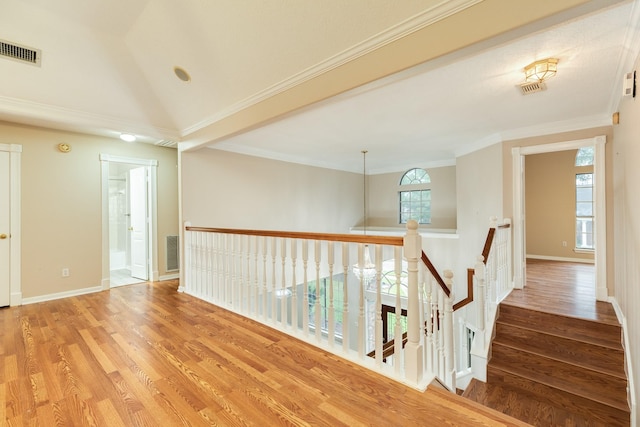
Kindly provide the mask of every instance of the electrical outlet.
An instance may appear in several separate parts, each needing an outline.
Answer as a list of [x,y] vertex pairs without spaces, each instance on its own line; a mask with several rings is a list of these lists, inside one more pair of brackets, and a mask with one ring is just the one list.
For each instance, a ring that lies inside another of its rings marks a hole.
[[562,245],[563,247],[567,247],[567,241],[562,241]]
[[63,268],[62,271],[62,277],[69,277],[70,273],[68,268]]

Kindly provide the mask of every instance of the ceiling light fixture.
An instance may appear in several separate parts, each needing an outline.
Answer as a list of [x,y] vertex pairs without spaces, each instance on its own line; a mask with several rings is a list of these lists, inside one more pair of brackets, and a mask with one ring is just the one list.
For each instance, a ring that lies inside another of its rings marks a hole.
[[525,77],[525,82],[531,82],[535,81],[542,82],[554,76],[557,72],[557,67],[558,59],[552,58],[548,58],[542,60],[536,61],[524,67]]
[[135,142],[137,138],[136,137],[136,136],[131,134],[125,133],[121,133],[120,135],[120,139],[127,142]]
[[[362,261],[359,260],[353,267],[353,271],[357,278],[364,283],[365,288],[368,288],[376,273],[375,264],[371,261],[371,257],[368,244],[365,244],[363,248],[363,257]],[[367,196],[366,175],[366,158],[367,150],[362,150],[363,158],[363,218],[364,220],[363,233],[365,237],[367,234],[367,201],[366,194]]]

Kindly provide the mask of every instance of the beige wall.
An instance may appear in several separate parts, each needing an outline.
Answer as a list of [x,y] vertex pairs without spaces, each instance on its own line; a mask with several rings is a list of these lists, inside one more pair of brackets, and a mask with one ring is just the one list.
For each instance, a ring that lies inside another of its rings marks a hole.
[[[636,399],[640,399],[640,311],[638,307],[640,300],[640,197],[638,193],[640,178],[640,106],[639,100],[630,97],[622,99],[619,109],[620,115],[620,124],[614,127],[613,152],[613,186],[614,222],[613,233],[615,241],[613,258],[615,273],[615,298],[619,305],[625,318],[629,340],[626,344],[630,349],[632,356],[631,361]],[[640,407],[636,407],[636,417],[640,421]],[[640,67],[639,60],[634,69]]]
[[[399,224],[399,201],[398,197],[400,179],[406,171],[368,176],[368,226],[375,227],[405,227]],[[426,168],[431,180],[432,223],[419,226],[422,228],[455,229],[457,225],[456,214],[456,166],[448,167]]]
[[195,226],[249,229],[263,229],[289,231],[345,233],[362,218],[362,177],[358,174],[314,167],[244,155],[211,149],[182,152],[182,221],[189,221]]
[[[129,144],[113,139],[18,125],[0,122],[0,143],[22,145],[21,179],[22,263],[22,298],[28,298],[100,286],[102,278],[102,241],[101,170],[100,154],[158,160],[158,252],[160,276],[165,274],[164,236],[178,234],[177,152],[173,149],[143,144]],[[65,154],[58,151],[56,146],[62,142],[70,144],[73,151]],[[61,268],[70,268],[70,277],[61,277]]]
[[[525,179],[526,255],[562,258],[594,259],[593,253],[575,253],[575,174],[580,173],[588,173],[593,171],[593,166],[575,167],[576,150],[529,155],[525,157]],[[566,241],[566,247],[561,243]]]

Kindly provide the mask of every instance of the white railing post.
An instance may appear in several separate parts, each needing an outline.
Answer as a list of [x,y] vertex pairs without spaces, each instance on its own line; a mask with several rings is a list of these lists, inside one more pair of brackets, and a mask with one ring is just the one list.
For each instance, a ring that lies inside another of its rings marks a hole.
[[453,272],[450,270],[444,270],[444,282],[450,292],[449,297],[445,296],[444,319],[444,342],[445,364],[444,368],[445,374],[444,379],[446,384],[450,389],[451,391],[455,392],[456,388],[455,384],[456,376],[454,342],[453,302],[454,298],[453,289]]
[[404,237],[404,255],[407,261],[408,269],[408,306],[407,311],[408,325],[408,329],[407,333],[408,339],[405,349],[405,373],[407,380],[417,385],[423,379],[423,348],[421,344],[420,336],[422,329],[419,321],[418,268],[418,260],[420,259],[422,251],[421,244],[421,237],[417,231],[418,227],[418,223],[414,220],[409,220],[407,224],[407,231]]
[[343,274],[344,279],[343,288],[343,322],[342,326],[343,344],[343,352],[346,354],[349,348],[349,321],[348,323],[349,315],[348,292],[348,281],[349,259],[349,247],[347,243],[343,241],[342,246],[342,252]]
[[185,229],[190,226],[191,226],[191,222],[184,222],[184,265],[185,269],[184,274],[184,279],[185,283],[181,288],[189,293],[192,291],[192,283],[193,263],[191,251],[192,232]]

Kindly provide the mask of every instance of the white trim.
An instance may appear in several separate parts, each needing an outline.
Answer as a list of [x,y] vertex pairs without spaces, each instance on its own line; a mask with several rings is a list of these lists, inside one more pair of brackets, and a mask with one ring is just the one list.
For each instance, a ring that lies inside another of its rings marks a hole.
[[555,261],[570,262],[582,263],[589,264],[595,264],[595,260],[591,259],[578,258],[564,257],[550,256],[530,254],[526,254],[526,258]]
[[608,300],[612,305],[622,328],[624,356],[625,356],[625,372],[627,376],[628,385],[627,389],[628,395],[628,402],[631,412],[631,426],[637,426],[637,413],[636,409],[637,403],[635,393],[634,375],[633,375],[631,350],[628,343],[630,343],[626,318],[623,313],[617,301],[614,297],[609,297]]
[[23,305],[43,302],[66,298],[76,296],[99,292],[103,291],[102,286],[93,286],[95,287],[85,288],[44,295],[34,297],[24,298],[22,300]]
[[157,171],[158,161],[154,159],[144,159],[110,155],[101,153],[99,157],[101,164],[101,175],[102,189],[101,193],[102,203],[102,274],[101,285],[103,290],[110,289],[110,283],[109,210],[108,184],[109,174],[109,165],[111,162],[137,165],[147,167],[148,173],[148,206],[151,212],[148,223],[149,228],[148,233],[149,237],[148,248],[149,260],[148,267],[148,277],[150,281],[158,281],[159,275],[158,250],[156,242],[158,241],[157,222],[158,217],[157,208],[157,186],[158,176]]
[[526,155],[577,149],[586,146],[595,146],[594,167],[595,203],[596,209],[595,216],[596,226],[595,235],[596,249],[595,253],[596,287],[595,291],[597,300],[606,301],[608,297],[606,283],[607,274],[606,253],[606,215],[605,150],[606,136],[600,135],[592,138],[531,146],[519,147],[513,147],[512,151],[513,169],[513,203],[514,219],[513,223],[514,243],[514,287],[519,288],[525,284],[526,278],[525,247],[526,249],[524,197],[524,159]]
[[166,281],[171,280],[180,279],[180,274],[178,273],[172,273],[174,274],[170,274],[159,276],[159,279],[155,281]]
[[236,113],[250,107],[308,81],[381,48],[393,42],[440,21],[474,5],[484,0],[446,0],[426,10],[337,54],[327,59],[261,91],[193,125],[186,128],[180,132],[183,137],[203,129]]

